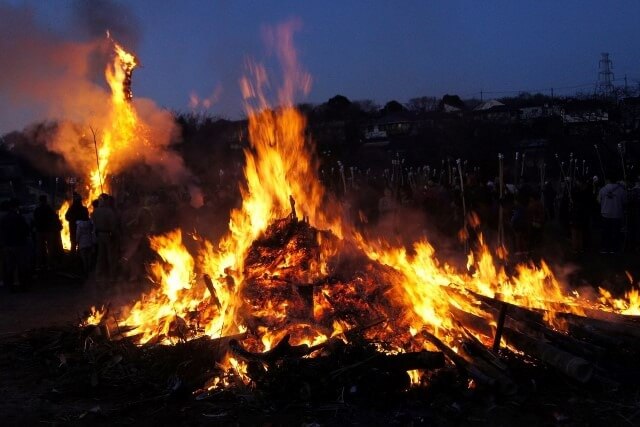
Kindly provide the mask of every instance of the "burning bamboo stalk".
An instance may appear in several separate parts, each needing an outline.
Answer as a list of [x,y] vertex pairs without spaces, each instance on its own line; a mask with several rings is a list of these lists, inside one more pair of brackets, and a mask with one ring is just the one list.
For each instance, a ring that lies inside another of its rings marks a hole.
[[97,145],[97,134],[96,129],[95,131],[91,125],[90,129],[92,133],[96,159],[97,170],[99,177],[99,181],[101,194],[104,193],[103,186],[103,178],[100,163],[99,155]]
[[504,325],[508,306],[505,304],[501,304],[496,325],[497,325],[492,348],[494,352],[498,352],[503,332]]
[[210,294],[211,299],[216,306],[221,310],[222,306],[218,298],[211,278],[208,274],[204,274],[203,276],[203,280]]
[[463,228],[465,236],[464,247],[465,254],[467,254],[469,250],[469,236],[467,224],[467,217],[465,197],[463,175],[461,165],[461,159],[457,159],[456,162],[460,180],[460,186],[461,196],[463,215]]

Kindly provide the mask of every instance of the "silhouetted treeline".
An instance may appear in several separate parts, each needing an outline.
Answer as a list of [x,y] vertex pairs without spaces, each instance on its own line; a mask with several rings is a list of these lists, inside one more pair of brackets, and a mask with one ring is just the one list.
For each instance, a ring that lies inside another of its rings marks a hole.
[[[515,96],[496,99],[463,99],[453,93],[439,98],[425,96],[412,98],[404,104],[394,99],[381,106],[371,100],[351,100],[339,94],[320,104],[300,104],[299,108],[306,118],[309,139],[315,146],[323,168],[336,167],[338,160],[347,167],[377,170],[388,169],[392,158],[401,158],[405,167],[429,165],[438,168],[459,158],[467,161],[468,167],[478,170],[482,179],[492,179],[497,173],[497,153],[504,153],[507,176],[526,175],[533,181],[544,166],[546,177],[559,176],[562,162],[568,163],[573,152],[574,163],[594,174],[600,174],[601,169],[620,168],[621,161],[627,162],[629,174],[637,174],[640,133],[640,97],[623,98],[618,101],[592,97],[555,98],[547,95],[522,93]],[[201,113],[174,113],[182,134],[173,146],[203,187],[211,187],[231,180],[242,173],[243,150],[249,146],[246,120],[228,120]],[[5,135],[2,140],[6,156],[23,159],[25,173],[48,177],[72,174],[60,156],[47,151],[42,140],[55,131],[56,123],[35,124],[24,130]],[[520,162],[515,161],[516,153],[520,154]],[[598,152],[602,161],[602,168],[597,157]]]

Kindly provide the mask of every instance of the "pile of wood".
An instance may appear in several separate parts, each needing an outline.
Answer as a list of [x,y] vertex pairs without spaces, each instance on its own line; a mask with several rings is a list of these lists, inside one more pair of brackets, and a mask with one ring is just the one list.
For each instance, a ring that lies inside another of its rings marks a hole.
[[[497,332],[489,325],[487,321],[452,308],[452,314],[465,326],[487,336],[494,336],[495,349],[499,348],[496,336],[499,330],[510,347],[517,349],[530,359],[550,367],[562,374],[580,383],[597,382],[610,385],[616,382],[636,382],[640,373],[635,362],[640,354],[640,323],[636,317],[601,313],[598,319],[560,312],[549,313],[542,310],[532,310],[492,298],[465,291],[469,296],[480,302],[480,309],[491,314],[498,324]],[[565,326],[565,331],[559,331],[550,327],[544,319],[552,316]],[[453,289],[450,291],[461,295]]]
[[[370,328],[362,333],[366,342],[382,341],[396,349],[401,348],[409,354],[423,348],[425,340],[445,355],[449,364],[456,367],[461,375],[471,378],[477,383],[505,394],[516,394],[518,387],[502,356],[514,354],[503,347],[505,343],[524,360],[550,369],[579,384],[596,383],[609,386],[638,377],[639,371],[632,363],[640,354],[640,332],[637,318],[592,311],[589,318],[566,313],[532,310],[473,293],[460,286],[452,285],[445,290],[456,299],[464,298],[488,315],[482,317],[465,312],[452,305],[451,315],[457,323],[458,335],[455,339],[456,352],[426,329],[413,337],[399,331],[388,332],[401,325],[401,314],[387,296],[389,275],[395,274],[389,268],[373,262],[353,248],[342,251],[329,276],[304,282],[305,273],[318,257],[318,231],[294,218],[289,217],[277,221],[253,245],[245,267],[251,274],[245,288],[245,299],[254,301],[257,307],[264,307],[268,301],[288,304],[290,316],[276,320],[261,318],[247,321],[248,325],[265,324],[279,331],[296,330],[292,325],[303,322],[321,330],[330,331],[331,322],[337,320],[360,327],[382,317],[388,319],[387,323]],[[271,383],[278,370],[270,369],[253,371],[255,383]],[[544,319],[553,316],[565,325],[565,330],[559,331],[549,326]],[[319,315],[313,307],[320,303],[328,302]],[[280,269],[285,256],[295,261]],[[306,353],[301,366],[314,363]],[[335,243],[335,238],[325,233],[321,239]]]

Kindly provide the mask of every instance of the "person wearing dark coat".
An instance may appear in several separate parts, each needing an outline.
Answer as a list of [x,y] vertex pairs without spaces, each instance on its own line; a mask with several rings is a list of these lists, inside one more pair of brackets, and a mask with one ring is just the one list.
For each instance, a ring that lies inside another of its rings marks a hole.
[[[4,285],[8,287],[13,291],[26,289],[29,284],[28,251],[28,240],[30,232],[29,227],[25,219],[19,211],[19,204],[17,200],[13,199],[2,205],[6,212],[0,220],[0,241],[2,245],[3,277]],[[18,279],[18,285],[15,284],[16,272]]]
[[77,249],[77,221],[88,216],[88,209],[82,203],[82,197],[77,193],[73,193],[73,201],[71,205],[67,211],[65,217],[69,224],[70,237],[71,243],[71,247],[70,252],[75,253]]
[[39,197],[39,206],[34,210],[33,219],[33,223],[35,231],[36,245],[36,267],[43,269],[50,267],[50,262],[59,255],[58,247],[55,235],[59,228],[59,217],[48,202],[46,194]]

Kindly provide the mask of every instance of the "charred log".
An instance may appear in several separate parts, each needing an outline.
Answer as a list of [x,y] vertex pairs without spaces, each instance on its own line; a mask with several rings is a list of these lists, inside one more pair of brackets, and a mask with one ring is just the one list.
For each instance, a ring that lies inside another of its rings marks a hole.
[[505,328],[505,338],[517,348],[549,365],[554,367],[566,375],[582,383],[586,383],[591,379],[593,372],[593,365],[585,360],[559,349],[548,343],[541,340],[537,340],[529,336],[509,328]]

